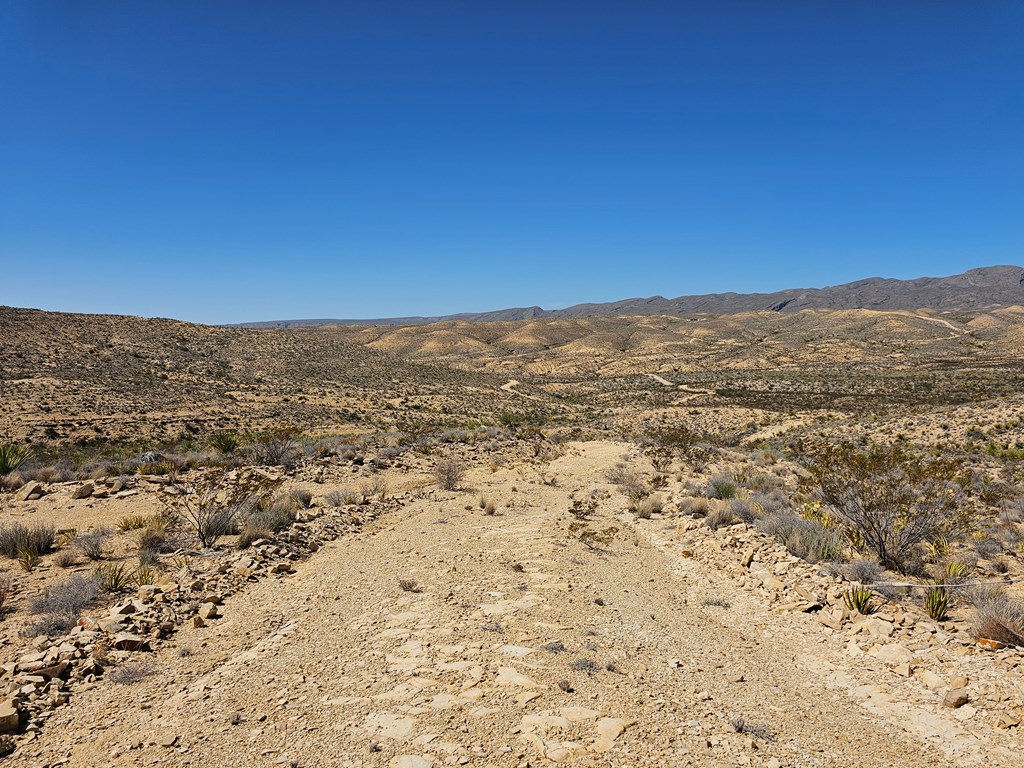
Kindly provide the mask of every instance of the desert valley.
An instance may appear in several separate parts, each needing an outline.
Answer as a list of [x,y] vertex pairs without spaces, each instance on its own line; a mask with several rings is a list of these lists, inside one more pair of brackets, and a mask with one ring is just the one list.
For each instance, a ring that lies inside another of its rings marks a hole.
[[708,312],[651,303],[543,315],[217,327],[166,320],[0,308],[0,544],[2,579],[0,746],[13,766],[495,766],[1020,766],[1024,697],[1024,305],[991,305],[955,286],[918,306],[727,306]]

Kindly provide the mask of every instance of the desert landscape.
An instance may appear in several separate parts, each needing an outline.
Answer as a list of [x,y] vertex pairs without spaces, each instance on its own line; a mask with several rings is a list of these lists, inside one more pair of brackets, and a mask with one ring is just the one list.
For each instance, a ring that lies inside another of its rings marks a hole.
[[48,2],[7,0],[0,16],[0,768],[1024,768],[1024,109],[1024,3],[590,2]]
[[425,766],[657,765],[850,766],[1019,765],[1024,679],[1023,307],[837,309],[486,319],[225,328],[159,320],[0,308],[3,619],[2,749],[11,765]]

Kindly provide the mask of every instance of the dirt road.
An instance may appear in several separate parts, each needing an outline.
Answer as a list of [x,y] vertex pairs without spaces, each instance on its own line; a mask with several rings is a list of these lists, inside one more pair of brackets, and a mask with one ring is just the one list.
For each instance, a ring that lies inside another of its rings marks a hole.
[[[620,444],[588,442],[548,466],[554,487],[513,468],[470,475],[471,493],[427,493],[358,534],[332,542],[288,577],[263,581],[228,601],[222,618],[204,629],[188,630],[155,660],[155,673],[130,686],[101,683],[55,712],[38,739],[11,758],[12,764],[90,766],[393,766],[407,768],[454,765],[516,767],[552,764],[607,766],[921,766],[981,764],[995,757],[1001,766],[1021,765],[1023,758],[952,735],[956,726],[940,719],[928,734],[908,711],[860,703],[847,690],[859,684],[856,669],[843,667],[812,617],[773,612],[726,576],[682,556],[667,531],[672,521],[626,521],[618,496],[602,501],[592,528],[620,528],[606,551],[592,551],[568,535],[570,494],[607,486],[603,475],[627,448]],[[475,502],[482,496],[499,501],[498,515],[485,516]]]

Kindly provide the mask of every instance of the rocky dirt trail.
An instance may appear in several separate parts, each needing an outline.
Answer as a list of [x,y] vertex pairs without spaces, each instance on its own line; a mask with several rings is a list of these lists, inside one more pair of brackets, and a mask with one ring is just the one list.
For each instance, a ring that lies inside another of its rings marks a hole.
[[[587,442],[544,468],[549,486],[523,470],[476,471],[467,478],[471,493],[426,492],[402,509],[367,525],[363,531],[331,542],[288,577],[263,581],[226,601],[223,618],[183,632],[153,660],[155,672],[131,686],[100,682],[55,712],[38,738],[10,757],[10,764],[40,766],[385,766],[421,768],[455,765],[516,767],[554,764],[598,766],[925,766],[979,764],[1024,765],[1024,758],[1000,747],[942,735],[956,723],[938,718],[927,733],[903,710],[850,692],[862,684],[855,669],[821,639],[822,626],[808,615],[777,612],[723,573],[682,554],[661,520],[631,522],[617,496],[603,501],[592,525],[620,529],[606,551],[594,551],[568,536],[570,497],[608,486],[603,475],[628,448],[622,444]],[[485,516],[476,503],[481,495],[499,502],[498,515]]]

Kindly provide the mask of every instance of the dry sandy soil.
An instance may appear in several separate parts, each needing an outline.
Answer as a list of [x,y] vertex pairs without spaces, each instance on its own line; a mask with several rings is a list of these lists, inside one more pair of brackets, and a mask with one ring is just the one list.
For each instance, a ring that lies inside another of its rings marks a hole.
[[[400,505],[359,530],[328,544],[289,575],[251,584],[222,605],[223,616],[199,629],[184,629],[146,657],[153,673],[131,685],[85,684],[9,761],[14,765],[130,766],[157,765],[248,766],[533,766],[550,764],[620,766],[858,766],[1023,765],[1017,729],[1000,728],[999,717],[1020,711],[1021,669],[981,651],[953,625],[940,628],[895,607],[881,611],[898,629],[877,637],[846,622],[837,631],[792,602],[816,591],[823,600],[838,583],[740,527],[715,531],[678,516],[634,520],[606,480],[607,471],[633,448],[621,442],[576,443],[546,467],[544,484],[525,466],[474,470],[457,493],[428,489],[425,474],[394,475]],[[611,543],[594,551],[568,535],[570,502],[595,493],[600,502],[593,526],[620,528]],[[971,703],[958,710],[941,706],[953,678],[966,676]],[[485,515],[476,503],[481,496],[497,502],[497,515]],[[749,567],[741,565],[750,541],[757,545]],[[787,582],[780,590],[763,568]],[[413,592],[399,588],[399,580],[414,581]]]

